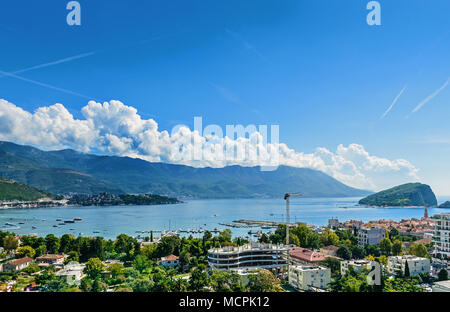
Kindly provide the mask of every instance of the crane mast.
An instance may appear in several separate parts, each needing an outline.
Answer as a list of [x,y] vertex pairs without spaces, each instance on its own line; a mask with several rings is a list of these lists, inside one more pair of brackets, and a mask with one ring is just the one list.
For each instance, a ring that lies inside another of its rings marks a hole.
[[289,245],[289,233],[290,215],[290,197],[293,196],[302,196],[302,194],[300,193],[286,193],[284,197],[284,198],[286,202],[286,245]]

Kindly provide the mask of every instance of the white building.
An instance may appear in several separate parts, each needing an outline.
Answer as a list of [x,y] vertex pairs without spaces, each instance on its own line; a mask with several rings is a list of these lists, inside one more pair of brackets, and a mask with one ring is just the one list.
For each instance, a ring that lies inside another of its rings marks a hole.
[[71,262],[64,266],[65,267],[61,270],[56,272],[55,274],[57,277],[66,278],[67,281],[69,285],[74,284],[78,285],[83,277],[84,277],[84,273],[83,273],[85,266],[84,264],[80,264],[76,262]]
[[378,245],[381,240],[385,238],[386,234],[386,232],[384,228],[380,227],[375,227],[367,228],[363,227],[358,230],[358,243],[359,247],[363,248],[367,245]]
[[174,255],[170,255],[166,257],[162,257],[159,261],[158,259],[157,265],[163,266],[166,268],[174,268],[178,266],[179,264],[179,257]]
[[326,289],[331,280],[331,271],[329,268],[320,266],[299,266],[295,265],[289,267],[289,284],[293,287],[300,290],[309,291],[317,289]]
[[371,271],[373,269],[372,266],[372,261],[363,259],[361,260],[349,260],[341,261],[340,266],[340,272],[342,276],[346,275],[349,269],[351,266],[356,273],[360,273],[364,269]]
[[212,269],[223,270],[241,270],[268,269],[276,269],[287,268],[289,263],[289,248],[283,245],[277,245],[256,243],[252,242],[243,246],[237,247],[230,246],[222,248],[213,248],[208,251],[208,259],[209,265]]
[[394,256],[388,257],[388,261],[387,272],[391,274],[395,274],[398,271],[405,273],[406,267],[406,263],[408,263],[409,273],[410,271],[410,276],[414,276],[423,273],[430,274],[431,264],[430,259],[426,258],[423,258],[411,255],[404,255],[402,256]]
[[27,267],[33,263],[34,261],[32,258],[26,257],[24,258],[13,260],[4,264],[3,265],[3,269],[2,269],[4,272],[19,271]]
[[434,251],[433,253],[436,258],[445,259],[450,259],[450,213],[442,213],[444,214],[434,215],[435,221],[435,230],[433,238],[434,246]]
[[450,292],[450,280],[446,280],[448,281],[442,281],[433,283],[432,290],[432,292]]

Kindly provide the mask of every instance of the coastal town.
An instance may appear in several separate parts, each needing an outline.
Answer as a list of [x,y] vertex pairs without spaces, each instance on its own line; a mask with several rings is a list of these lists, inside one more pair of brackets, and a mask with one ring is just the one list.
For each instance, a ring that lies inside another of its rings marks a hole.
[[[351,220],[341,222],[335,218],[330,218],[326,227],[302,223],[278,224],[260,224],[261,228],[274,227],[270,232],[259,231],[254,240],[244,237],[233,237],[230,229],[212,233],[206,230],[197,238],[172,231],[162,232],[158,238],[151,229],[146,236],[133,237],[123,234],[112,240],[96,237],[65,235],[58,237],[51,234],[41,238],[34,234],[19,236],[9,232],[0,232],[0,292],[151,292],[156,291],[179,292],[187,291],[310,292],[450,292],[447,267],[450,253],[450,213],[429,216],[426,206],[422,219],[378,220],[366,222]],[[246,220],[237,220],[236,224],[242,224]],[[285,239],[289,232],[289,242]]]

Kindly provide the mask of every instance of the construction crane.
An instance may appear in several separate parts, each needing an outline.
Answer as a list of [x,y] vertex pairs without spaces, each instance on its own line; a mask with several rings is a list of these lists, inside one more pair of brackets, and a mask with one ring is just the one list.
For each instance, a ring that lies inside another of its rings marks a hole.
[[295,196],[302,196],[302,194],[300,193],[286,193],[284,197],[284,199],[286,202],[286,245],[289,245],[289,233],[290,215],[290,197]]

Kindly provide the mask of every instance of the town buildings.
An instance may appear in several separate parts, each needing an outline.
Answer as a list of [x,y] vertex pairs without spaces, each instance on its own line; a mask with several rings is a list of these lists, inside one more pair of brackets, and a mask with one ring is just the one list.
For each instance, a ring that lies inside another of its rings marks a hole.
[[3,270],[4,272],[19,271],[27,267],[34,262],[32,258],[28,257],[23,258],[14,260],[13,260],[4,264],[3,265]]
[[422,273],[429,274],[431,269],[431,263],[429,258],[423,258],[411,255],[404,255],[402,256],[394,256],[388,257],[387,273],[391,274],[395,274],[398,270],[405,274],[406,268],[406,263],[408,266],[410,276],[415,276]]
[[63,255],[52,254],[48,254],[36,258],[36,262],[40,264],[55,265],[62,265],[64,264],[65,256]]
[[362,248],[363,248],[367,245],[378,245],[381,240],[386,237],[386,231],[384,228],[380,227],[373,227],[367,228],[365,227],[361,227],[358,231],[358,246]]
[[258,269],[278,269],[287,268],[289,263],[289,248],[285,246],[281,245],[264,244],[252,242],[240,247],[233,247],[213,248],[208,251],[208,259],[209,265],[212,269],[223,270],[236,270],[243,269],[247,270]]
[[389,231],[393,228],[396,228],[399,232],[401,236],[405,236],[423,238],[429,238],[435,230],[434,218],[424,218],[419,219],[415,218],[409,219],[403,219],[399,221],[389,220],[383,219],[370,221],[366,223],[359,221],[355,220],[351,220],[344,222],[344,227],[358,230],[365,227],[380,227],[385,229]]
[[288,274],[289,283],[291,286],[299,290],[309,291],[313,291],[317,289],[326,289],[331,280],[331,271],[329,268],[320,266],[305,266],[293,265],[289,267],[289,276]]

